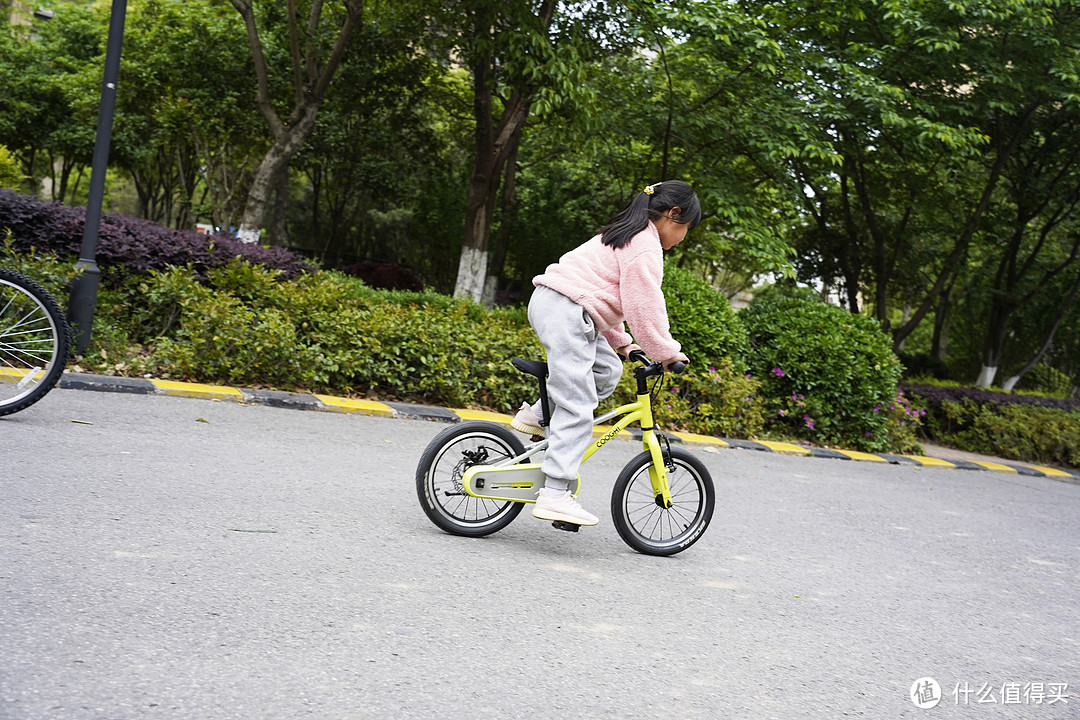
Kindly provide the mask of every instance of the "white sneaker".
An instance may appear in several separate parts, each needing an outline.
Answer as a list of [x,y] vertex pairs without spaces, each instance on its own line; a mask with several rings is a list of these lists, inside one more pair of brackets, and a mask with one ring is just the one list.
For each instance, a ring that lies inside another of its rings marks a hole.
[[544,437],[545,431],[541,424],[541,419],[532,411],[531,406],[527,403],[523,402],[517,413],[511,421],[510,426],[514,429],[529,435]]
[[569,490],[559,492],[542,487],[538,492],[537,500],[532,511],[533,516],[542,519],[556,521],[561,521],[578,525],[589,526],[598,524],[599,518],[584,509]]

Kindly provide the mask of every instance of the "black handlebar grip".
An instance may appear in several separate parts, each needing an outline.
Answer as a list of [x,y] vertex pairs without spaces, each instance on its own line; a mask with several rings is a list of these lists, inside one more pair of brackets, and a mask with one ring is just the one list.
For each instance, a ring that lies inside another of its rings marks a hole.
[[682,373],[686,368],[687,364],[681,361],[677,361],[670,364],[669,368],[673,373],[678,374]]

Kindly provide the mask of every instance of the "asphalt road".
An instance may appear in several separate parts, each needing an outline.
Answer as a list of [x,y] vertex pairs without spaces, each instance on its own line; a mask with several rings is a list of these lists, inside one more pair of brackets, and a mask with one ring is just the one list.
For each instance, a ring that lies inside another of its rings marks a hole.
[[[524,514],[507,529],[486,539],[462,539],[441,533],[421,514],[414,489],[415,462],[442,424],[165,397],[56,390],[34,407],[0,420],[0,718],[186,719],[403,718],[1080,718],[1080,484],[1047,478],[696,448],[717,482],[719,501],[712,525],[698,545],[673,558],[643,557],[622,544],[607,515],[608,494],[620,466],[639,450],[629,439],[612,442],[584,468],[583,504],[602,516],[601,525],[570,535]],[[938,682],[940,704],[920,710],[908,694],[924,676]]]

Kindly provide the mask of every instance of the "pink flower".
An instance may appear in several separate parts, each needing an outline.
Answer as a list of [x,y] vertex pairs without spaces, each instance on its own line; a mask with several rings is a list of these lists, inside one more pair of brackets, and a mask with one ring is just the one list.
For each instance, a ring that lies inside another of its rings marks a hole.
[[784,371],[780,368],[778,367],[772,369],[772,373],[773,373],[778,377],[784,377],[785,375]]

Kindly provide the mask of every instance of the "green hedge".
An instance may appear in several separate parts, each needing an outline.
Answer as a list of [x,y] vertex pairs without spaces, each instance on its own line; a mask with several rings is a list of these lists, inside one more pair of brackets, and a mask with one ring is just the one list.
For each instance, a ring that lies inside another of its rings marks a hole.
[[[268,386],[366,395],[506,410],[533,393],[526,378],[508,364],[513,355],[537,356],[542,352],[520,310],[485,311],[474,304],[431,293],[375,292],[359,281],[334,272],[308,273],[292,282],[278,282],[278,272],[238,261],[207,272],[203,283],[188,269],[175,268],[130,281],[110,293],[115,301],[102,303],[112,311],[112,326],[129,328],[128,342],[147,348],[135,365],[142,371],[173,377],[244,386]],[[139,305],[123,302],[124,297],[140,297]]]
[[959,401],[944,401],[941,408],[948,421],[948,428],[941,436],[941,440],[973,452],[1048,465],[1063,465],[1080,469],[1080,412],[1030,405],[1011,404],[998,406],[979,404],[969,400]]
[[[532,380],[513,369],[508,360],[515,356],[541,358],[544,352],[528,324],[524,308],[487,310],[475,304],[434,293],[374,291],[353,278],[331,272],[310,273],[285,283],[279,272],[237,261],[205,271],[202,279],[188,268],[174,268],[128,279],[118,287],[104,290],[95,335],[104,350],[83,360],[89,368],[231,384],[305,389],[507,410],[536,395]],[[657,411],[670,425],[707,433],[750,434],[759,431],[761,410],[755,382],[744,377],[744,359],[730,359],[726,352],[743,353],[748,345],[747,335],[724,298],[690,275],[674,268],[674,280],[666,290],[674,332],[695,359],[694,369],[679,379],[683,392]],[[633,395],[629,372],[619,395],[624,401]]]
[[917,421],[896,391],[902,369],[887,336],[873,320],[802,295],[788,295],[777,290],[757,296],[739,316],[749,331],[751,346],[750,364],[753,375],[760,378],[769,413],[768,424],[777,432],[825,445],[841,445],[875,452],[914,444],[914,431]]

